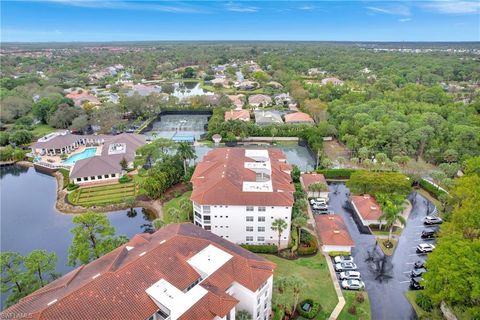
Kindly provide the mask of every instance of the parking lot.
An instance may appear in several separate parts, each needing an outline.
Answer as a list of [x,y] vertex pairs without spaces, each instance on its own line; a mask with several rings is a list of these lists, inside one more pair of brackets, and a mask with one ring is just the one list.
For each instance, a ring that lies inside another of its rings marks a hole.
[[355,245],[352,254],[360,272],[371,302],[372,319],[376,320],[393,319],[416,319],[416,314],[404,294],[409,288],[411,271],[416,260],[426,259],[426,254],[416,254],[416,248],[419,243],[434,243],[434,240],[421,240],[421,231],[426,228],[423,224],[423,218],[435,209],[427,200],[417,193],[412,193],[410,197],[412,204],[412,211],[408,219],[407,224],[400,237],[395,252],[393,256],[385,256],[377,246],[375,236],[365,232],[361,233],[354,220],[350,211],[346,205],[349,191],[343,183],[329,183],[330,193],[329,210],[343,216]]

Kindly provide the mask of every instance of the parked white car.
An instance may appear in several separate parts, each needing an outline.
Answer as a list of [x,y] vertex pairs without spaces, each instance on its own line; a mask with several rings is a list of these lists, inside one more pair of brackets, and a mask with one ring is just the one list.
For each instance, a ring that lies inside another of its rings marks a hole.
[[418,253],[427,253],[432,252],[435,248],[434,244],[422,243],[417,246],[416,251]]
[[343,280],[361,280],[361,276],[360,272],[356,271],[346,271],[340,273],[340,279]]
[[351,262],[346,262],[342,263],[339,263],[335,264],[335,269],[337,272],[353,270],[357,270],[357,266],[355,263]]
[[351,256],[335,256],[334,258],[334,262],[336,263],[349,262],[354,262],[354,258]]
[[352,290],[361,290],[365,288],[365,285],[363,281],[357,280],[343,280],[341,284],[341,285],[343,289]]
[[327,202],[325,198],[313,198],[311,199],[310,200],[310,204],[325,205],[327,204]]

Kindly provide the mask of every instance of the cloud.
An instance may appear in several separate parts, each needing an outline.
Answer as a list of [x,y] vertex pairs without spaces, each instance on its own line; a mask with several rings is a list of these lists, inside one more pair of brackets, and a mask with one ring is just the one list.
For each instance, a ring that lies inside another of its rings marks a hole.
[[402,22],[407,22],[413,20],[410,18],[401,18],[403,19],[399,19],[398,21],[404,23]]
[[230,3],[226,3],[224,6],[227,11],[238,12],[249,13],[253,13],[258,11],[258,8],[253,6],[245,6],[237,3],[229,2]]
[[201,13],[205,11],[198,8],[199,7],[188,6],[180,4],[171,5],[154,3],[152,2],[138,2],[116,1],[106,1],[84,0],[43,0],[39,2],[48,2],[85,8],[108,9],[138,10],[153,11],[167,12],[174,13]]
[[441,0],[437,1],[432,1],[427,3],[423,3],[422,7],[428,10],[443,14],[461,14],[480,13],[480,2],[470,1],[446,0]]
[[378,7],[371,7],[373,6],[365,7],[369,10],[375,13],[404,16],[410,16],[410,8],[406,6],[402,5],[390,5],[392,6]]
[[305,5],[307,6],[303,6],[299,8],[301,10],[310,11],[315,9],[315,7],[313,6]]

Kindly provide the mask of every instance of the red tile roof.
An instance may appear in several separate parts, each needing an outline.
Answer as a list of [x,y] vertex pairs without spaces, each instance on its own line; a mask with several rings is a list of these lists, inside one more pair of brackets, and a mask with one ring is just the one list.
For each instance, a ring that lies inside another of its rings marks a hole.
[[357,209],[363,220],[379,220],[382,213],[380,206],[377,202],[371,195],[365,194],[366,195],[355,196],[351,196],[351,200]]
[[248,110],[231,110],[225,112],[225,121],[231,120],[235,120],[250,121],[250,114]]
[[314,121],[307,113],[299,112],[294,112],[296,113],[285,114],[285,122],[288,123],[297,123],[301,122],[308,123],[314,123]]
[[322,245],[349,246],[354,246],[354,243],[347,228],[343,219],[340,215],[315,215],[315,220],[319,237]]
[[184,290],[199,278],[197,271],[187,263],[187,260],[208,246],[213,245],[233,256],[229,261],[200,284],[209,292],[184,314],[183,319],[207,319],[217,316],[222,317],[237,304],[237,300],[224,292],[234,281],[255,292],[272,275],[275,264],[207,231],[188,223],[170,225],[152,234],[142,234],[134,236],[128,243],[92,262],[78,268],[22,299],[15,305],[3,311],[1,318],[8,319],[8,315],[23,315],[30,319],[136,319],[145,320],[159,309],[150,296],[144,291],[162,278],[179,289]]
[[323,174],[313,173],[305,173],[301,175],[301,179],[304,187],[304,190],[308,190],[308,187],[312,184],[317,183],[321,183],[327,185],[326,179],[325,178]]
[[270,148],[268,152],[271,164],[272,174],[272,180],[273,192],[243,192],[243,181],[249,181],[253,182],[257,179],[255,172],[244,167],[244,162],[251,162],[256,160],[245,157],[245,148],[219,148],[209,152],[197,166],[191,179],[193,189],[191,200],[198,204],[205,205],[241,205],[264,206],[292,206],[294,201],[293,192],[295,191],[290,174],[291,166],[285,163],[287,159],[280,149]]

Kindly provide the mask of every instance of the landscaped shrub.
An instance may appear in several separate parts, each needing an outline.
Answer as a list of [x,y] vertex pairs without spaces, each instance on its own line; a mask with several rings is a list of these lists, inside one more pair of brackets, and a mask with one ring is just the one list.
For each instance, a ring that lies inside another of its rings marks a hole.
[[419,292],[416,297],[415,301],[419,307],[426,311],[431,311],[433,308],[433,304],[429,296],[422,292]]
[[67,188],[68,191],[72,191],[78,189],[79,187],[79,185],[73,183],[69,183],[66,188]]
[[[313,239],[307,242],[301,242],[299,246],[297,251],[298,255],[310,255],[315,253],[318,251],[318,247],[317,243],[315,239]],[[304,230],[302,233],[305,232]]]
[[321,170],[317,170],[318,173],[322,173],[325,177],[327,179],[349,179],[352,173],[356,171],[355,169],[325,169]]
[[297,259],[297,255],[295,251],[293,251],[289,248],[285,248],[287,249],[280,250],[278,253],[279,256],[283,258],[288,260],[292,260]]
[[132,177],[131,177],[128,175],[123,175],[118,181],[121,183],[127,183],[132,181],[133,180]]
[[278,247],[275,245],[248,245],[245,244],[241,245],[241,247],[254,253],[266,253],[273,254],[278,252]]
[[352,254],[348,252],[338,251],[331,251],[333,252],[329,252],[329,256],[331,257],[340,256],[349,256]]
[[363,293],[359,292],[357,292],[355,296],[355,301],[358,303],[363,303],[365,301],[365,297],[364,297]]
[[419,185],[437,199],[439,199],[440,196],[447,193],[440,189],[439,189],[427,181],[423,179],[421,181],[420,179]]
[[356,315],[357,312],[356,307],[355,305],[352,305],[348,308],[348,312],[353,315]]
[[[300,302],[297,308],[299,314],[303,317],[308,319],[312,319],[322,310],[321,306],[318,302],[314,301],[308,298]],[[310,306],[310,310],[308,311],[303,310],[302,308],[307,302]]]

